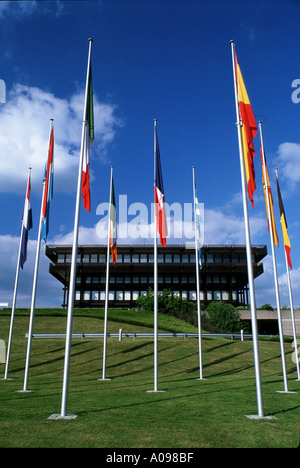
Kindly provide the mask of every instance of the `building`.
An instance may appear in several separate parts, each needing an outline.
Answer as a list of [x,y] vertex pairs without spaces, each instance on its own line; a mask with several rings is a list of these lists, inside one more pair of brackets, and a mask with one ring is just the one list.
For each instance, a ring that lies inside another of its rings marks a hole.
[[[246,306],[248,302],[248,278],[245,246],[224,246],[207,245],[202,247],[202,267],[200,274],[201,301],[206,304],[212,301],[221,300],[231,303],[235,306]],[[116,268],[111,262],[110,266],[109,289],[109,307],[134,307],[139,296],[145,293],[150,286],[153,290],[154,274],[154,257],[153,246],[145,245],[118,245],[118,256]],[[98,245],[78,246],[77,257],[76,282],[75,307],[104,307],[105,293],[107,247]],[[164,248],[158,246],[158,290],[171,289],[183,298],[192,301],[196,301],[196,281],[195,250],[182,245],[171,245]],[[63,307],[67,307],[68,301],[69,280],[72,251],[72,247],[63,245],[57,246],[46,245],[46,255],[51,260],[49,272],[63,284]],[[254,279],[263,273],[263,265],[261,261],[267,254],[267,246],[252,246],[252,254]]]

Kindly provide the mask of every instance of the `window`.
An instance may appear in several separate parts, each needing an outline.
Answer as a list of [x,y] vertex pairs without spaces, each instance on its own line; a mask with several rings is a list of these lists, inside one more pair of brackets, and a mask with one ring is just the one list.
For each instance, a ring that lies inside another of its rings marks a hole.
[[189,291],[189,299],[192,300],[196,300],[197,296],[196,298],[196,291]]
[[100,299],[101,301],[105,301],[105,291],[100,291]]
[[149,254],[149,263],[153,263],[154,261],[154,254]]
[[180,255],[179,254],[175,254],[174,253],[173,258],[174,263],[180,263]]
[[66,263],[71,263],[72,257],[72,255],[70,254],[66,254]]
[[163,283],[163,276],[158,276],[158,283]]
[[140,280],[142,281],[140,282],[144,284],[148,282],[147,280],[147,276],[141,276]]
[[130,263],[131,259],[130,261],[130,254],[124,254],[124,263]]
[[81,255],[79,254],[77,254],[77,263],[80,263],[81,261]]
[[183,276],[182,277],[182,283],[187,283],[187,276],[185,275]]
[[182,291],[182,299],[187,299],[188,295],[187,296],[187,291]]
[[99,282],[99,277],[97,276],[93,276],[92,279],[92,283],[94,284],[98,284]]
[[90,291],[84,291],[84,299],[85,301],[89,301],[90,299]]
[[215,254],[214,259],[216,264],[217,263],[222,263],[222,255],[220,254]]
[[162,254],[158,254],[157,257],[157,262],[159,263],[163,263],[164,261],[164,255]]
[[75,299],[76,301],[80,301],[80,291],[76,291],[75,294]]
[[182,254],[182,263],[188,263],[189,262],[189,258],[188,254]]
[[118,252],[116,262],[118,263],[122,263],[123,259],[123,254],[119,254]]
[[221,300],[221,292],[219,291],[214,291],[214,300]]
[[118,284],[122,284],[123,282],[123,277],[121,276],[117,276],[117,282]]
[[168,263],[172,263],[172,254],[165,254],[165,262]]
[[139,292],[138,291],[134,291],[133,290],[132,297],[133,300],[137,300],[139,296]]
[[89,258],[90,258],[89,254],[84,254],[83,257],[83,263],[89,263]]
[[170,284],[171,282],[171,276],[165,276],[165,283],[166,283]]
[[220,280],[219,279],[219,275],[213,275],[213,282],[214,284],[218,284]]
[[212,300],[212,291],[207,291],[207,300]]
[[79,275],[77,276],[76,277],[76,283],[78,284],[79,283],[80,285],[81,281],[81,276]]
[[91,277],[86,277],[86,284],[90,284],[91,282]]
[[125,276],[124,281],[124,283],[128,284],[131,283],[131,277],[129,276]]
[[123,300],[123,291],[116,291],[116,300]]
[[207,254],[207,263],[213,263],[214,259],[213,258],[213,254]]
[[98,259],[98,255],[96,254],[91,254],[91,263],[97,263]]
[[211,275],[207,275],[206,280],[207,283],[212,283],[212,279]]
[[174,284],[178,284],[179,282],[179,277],[177,276],[173,276],[173,282]]
[[140,254],[140,262],[143,263],[147,263],[147,254]]
[[116,280],[115,276],[110,276],[109,281],[109,283],[114,284],[115,284],[115,280]]
[[100,283],[104,284],[105,282],[106,284],[106,279],[105,275],[101,275],[100,278]]
[[194,284],[196,281],[196,279],[195,275],[189,275],[189,282],[190,284]]
[[115,291],[109,291],[109,295],[108,299],[110,300],[114,300],[115,298]]
[[237,292],[236,291],[232,291],[232,300],[235,301],[237,300]]
[[133,254],[132,257],[132,263],[139,263],[139,255],[137,254]]
[[105,263],[106,261],[106,255],[104,254],[99,254],[99,263]]
[[131,294],[130,291],[125,291],[124,294],[124,300],[128,300],[128,302],[131,298]]
[[65,261],[65,255],[63,254],[58,254],[57,259],[57,263],[64,263]]
[[99,299],[99,291],[92,291],[92,300],[94,300],[98,301]]
[[228,291],[222,291],[222,300],[228,301],[229,299],[229,295]]
[[133,283],[139,283],[139,276],[133,276]]

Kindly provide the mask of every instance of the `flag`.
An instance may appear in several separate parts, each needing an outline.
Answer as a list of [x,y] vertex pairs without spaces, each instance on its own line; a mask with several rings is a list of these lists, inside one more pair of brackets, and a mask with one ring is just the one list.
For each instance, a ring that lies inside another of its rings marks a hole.
[[291,247],[290,243],[287,228],[288,230],[287,223],[284,209],[280,190],[279,186],[278,179],[276,179],[277,183],[277,190],[278,200],[279,204],[280,218],[282,229],[284,245],[288,263],[288,264],[291,270],[292,269],[291,256],[290,258]]
[[157,231],[160,236],[160,241],[163,246],[166,247],[166,238],[168,234],[166,216],[164,191],[162,174],[159,148],[156,129],[156,124],[155,126],[155,149],[154,147],[155,171],[154,192],[155,209],[156,223]]
[[[270,184],[266,158],[263,154],[262,147],[261,149],[261,153],[262,175],[262,180],[265,199],[266,210],[268,223],[268,229],[270,232],[270,223],[272,227],[273,236],[273,240],[275,244],[275,245],[279,246],[279,242],[276,227],[274,214],[273,207],[273,201],[271,188]],[[269,198],[270,212],[271,220],[271,224],[268,215],[267,194],[265,186],[265,176],[264,167],[266,170],[266,181],[268,190]]]
[[92,77],[91,61],[90,59],[88,70],[88,84],[86,100],[87,99],[86,107],[84,135],[83,152],[82,180],[81,186],[82,188],[83,205],[90,213],[90,189],[89,182],[90,178],[89,173],[89,149],[93,146],[94,142],[94,123],[93,100]]
[[257,132],[257,128],[254,116],[249,99],[238,62],[236,53],[235,56],[235,66],[236,84],[239,108],[240,120],[242,139],[242,143],[244,159],[248,193],[252,206],[254,206],[253,194],[256,188],[254,163],[253,159],[255,155],[255,152],[253,144],[253,139]]
[[45,166],[44,177],[45,189],[44,187],[43,207],[42,216],[44,225],[43,226],[43,237],[46,243],[47,237],[49,230],[49,220],[50,202],[53,197],[53,186],[54,164],[54,130],[53,123],[51,120],[51,127],[49,144],[48,157],[47,162]]
[[116,212],[116,207],[114,189],[113,178],[112,180],[111,192],[110,209],[109,230],[110,245],[112,260],[115,267],[116,267],[117,251],[117,233]]
[[27,251],[28,235],[28,231],[33,227],[32,220],[32,213],[30,197],[31,189],[31,179],[30,175],[29,175],[26,193],[22,223],[22,241],[21,245],[20,264],[21,268],[23,269],[24,264],[27,259]]
[[202,268],[202,246],[201,231],[202,217],[201,219],[200,205],[198,201],[198,198],[196,188],[195,191],[195,208],[196,228],[196,237],[198,254],[199,262],[199,266],[201,270]]

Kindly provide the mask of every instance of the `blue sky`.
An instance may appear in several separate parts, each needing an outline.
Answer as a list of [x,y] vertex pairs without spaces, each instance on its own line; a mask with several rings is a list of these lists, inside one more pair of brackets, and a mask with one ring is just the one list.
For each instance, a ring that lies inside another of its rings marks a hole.
[[[192,203],[192,166],[195,166],[198,196],[205,209],[205,244],[245,244],[240,174],[230,42],[234,38],[239,62],[256,119],[262,121],[264,141],[275,205],[274,209],[280,245],[276,252],[282,306],[289,304],[274,171],[277,166],[292,248],[292,284],[295,304],[300,305],[299,191],[300,171],[300,104],[292,101],[293,81],[300,78],[298,51],[300,47],[299,27],[300,5],[295,1],[194,1],[190,0],[100,1],[64,1],[0,2],[0,77],[6,84],[6,102],[0,104],[0,206],[2,223],[0,227],[1,265],[0,301],[11,303],[28,168],[32,166],[32,203],[34,227],[29,234],[28,260],[21,272],[17,306],[29,307],[30,303],[41,197],[43,172],[47,154],[50,117],[54,119],[55,149],[54,197],[52,203],[48,243],[72,243],[83,103],[89,37],[93,38],[92,61],[95,115],[95,144],[90,155],[92,209],[90,215],[82,207],[80,219],[80,243],[104,243],[97,234],[97,226],[101,218],[96,206],[109,200],[110,165],[114,166],[115,195],[127,195],[127,204],[142,203],[149,208],[149,218],[144,220],[146,226],[151,225],[150,208],[153,199],[153,119],[156,118],[166,199],[167,203]],[[271,254],[261,179],[258,134],[254,141],[256,151],[255,164],[257,189],[254,196],[255,208],[249,207],[252,244],[266,244]],[[42,242],[36,306],[59,306],[62,299],[61,286],[50,276]],[[275,304],[272,258],[268,256],[264,261],[265,273],[255,283],[257,306],[267,302]],[[127,220],[135,218],[134,213]]]

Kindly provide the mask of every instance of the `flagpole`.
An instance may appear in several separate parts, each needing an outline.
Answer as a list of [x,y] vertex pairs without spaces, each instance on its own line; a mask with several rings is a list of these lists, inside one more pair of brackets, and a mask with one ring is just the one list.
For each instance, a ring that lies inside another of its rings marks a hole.
[[[158,362],[157,358],[158,350],[158,316],[157,318],[158,312],[158,288],[157,265],[157,217],[155,213],[154,219],[155,217],[154,240],[154,392],[158,392]],[[155,180],[156,162],[155,158],[156,146],[155,145],[154,157],[154,189],[155,187]],[[156,143],[155,133],[156,129],[157,121],[158,120],[154,119],[154,146]]]
[[255,300],[253,270],[251,249],[247,199],[246,195],[245,172],[242,143],[239,110],[236,82],[235,59],[235,49],[234,40],[230,41],[232,54],[232,58],[234,82],[236,113],[237,122],[236,122],[238,137],[241,177],[243,201],[244,219],[245,227],[246,247],[247,263],[248,277],[250,296],[251,321],[252,327],[253,346],[254,356],[254,361],[256,381],[257,407],[258,407],[258,418],[263,418],[264,414],[262,394],[261,375],[259,351],[258,338],[257,320]]
[[32,341],[33,327],[35,311],[35,307],[37,286],[38,271],[39,269],[40,251],[41,237],[43,222],[43,205],[46,182],[44,178],[43,183],[40,216],[38,233],[36,255],[32,292],[31,305],[30,317],[29,326],[28,337],[27,350],[24,380],[23,389],[18,392],[31,392],[31,390],[28,390],[28,380],[29,374],[30,360]]
[[259,127],[260,141],[262,155],[264,174],[264,187],[266,196],[267,204],[267,211],[268,215],[270,236],[272,255],[274,277],[277,311],[278,323],[280,342],[282,364],[284,385],[284,392],[288,393],[288,383],[287,378],[285,357],[284,342],[281,313],[279,292],[277,270],[274,243],[273,229],[272,222],[270,205],[269,192],[269,187],[267,182],[266,165],[264,147],[262,134],[261,121],[258,122]]
[[[298,380],[300,380],[299,362],[299,358],[297,350],[297,336],[295,320],[294,314],[294,310],[291,285],[290,277],[289,268],[286,251],[284,247],[284,249],[286,266],[287,273],[287,277],[289,294],[290,306],[291,318],[292,322],[293,334],[295,349],[296,364]],[[277,182],[278,184],[278,172],[276,167],[275,172]]]
[[[8,344],[6,360],[5,372],[3,380],[8,380],[8,373],[10,357],[13,329],[15,313],[15,309],[17,296],[17,293],[19,278],[20,265],[21,251],[23,236],[23,220],[21,226],[21,232],[20,236],[18,256],[16,272],[15,279],[14,291],[13,296],[12,307],[10,327]],[[25,204],[27,195],[28,185],[31,175],[31,168],[29,168],[28,182],[27,184],[25,198]]]
[[197,304],[198,326],[198,333],[199,355],[199,380],[203,380],[202,357],[202,342],[201,321],[201,317],[200,294],[200,283],[199,266],[199,262],[197,238],[197,232],[196,209],[196,198],[195,179],[194,166],[192,167],[193,175],[193,183],[194,205],[194,212],[195,234],[195,246],[196,268],[196,273],[197,295]]
[[110,223],[112,206],[111,201],[112,190],[113,170],[113,166],[111,166],[110,188],[109,205],[109,212],[108,235],[107,254],[106,277],[106,281],[105,304],[104,328],[103,354],[103,364],[102,379],[97,380],[112,380],[105,377],[106,367],[106,356],[107,334],[107,324],[108,306],[109,284],[109,278],[110,256]]
[[70,357],[71,349],[72,331],[73,315],[76,277],[76,269],[79,226],[80,205],[81,197],[82,166],[83,164],[83,151],[85,131],[85,121],[87,102],[87,94],[88,88],[91,51],[91,45],[93,40],[89,38],[89,45],[88,60],[86,82],[84,107],[82,128],[80,156],[78,173],[78,177],[74,225],[74,232],[71,263],[70,280],[68,302],[67,328],[66,333],[65,356],[64,364],[63,385],[62,393],[61,412],[57,417],[57,419],[70,419],[75,418],[78,416],[73,414],[67,415],[67,404],[69,379]]

